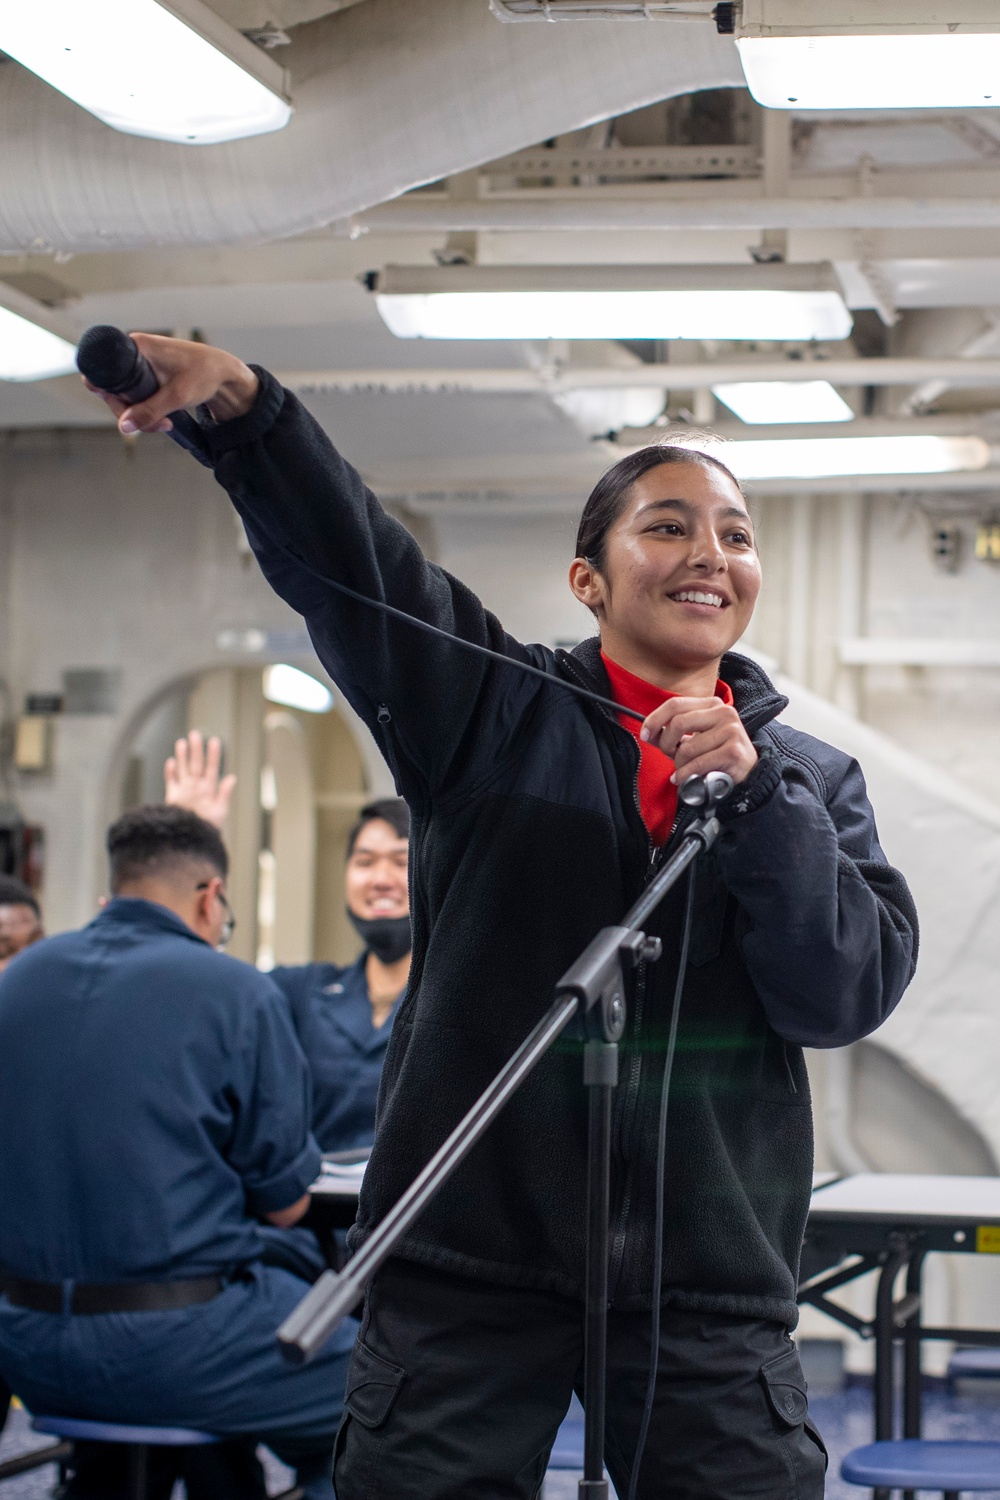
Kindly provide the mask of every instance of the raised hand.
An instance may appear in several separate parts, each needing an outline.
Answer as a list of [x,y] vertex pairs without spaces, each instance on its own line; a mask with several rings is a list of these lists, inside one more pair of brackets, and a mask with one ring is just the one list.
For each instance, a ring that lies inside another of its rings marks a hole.
[[220,779],[221,740],[213,735],[206,744],[200,732],[194,729],[189,735],[176,740],[174,756],[167,759],[164,769],[165,783],[165,800],[167,804],[187,808],[220,830],[226,819],[237,777],[230,773]]
[[160,389],[145,401],[131,406],[120,397],[101,391],[85,379],[87,387],[101,397],[113,412],[123,433],[170,431],[169,413],[205,404],[218,422],[245,414],[253,405],[259,386],[258,379],[252,370],[237,357],[210,345],[149,334],[137,333],[132,336],[141,353],[152,367],[160,382]]

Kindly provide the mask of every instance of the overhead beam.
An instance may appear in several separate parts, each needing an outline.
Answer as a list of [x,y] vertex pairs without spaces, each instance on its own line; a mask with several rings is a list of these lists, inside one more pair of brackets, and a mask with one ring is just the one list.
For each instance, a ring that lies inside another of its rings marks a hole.
[[356,394],[554,394],[577,389],[611,389],[660,387],[665,390],[707,390],[720,383],[825,380],[840,386],[868,386],[917,385],[934,378],[950,385],[972,387],[1000,386],[1000,359],[922,358],[891,358],[800,360],[730,360],[711,363],[646,363],[624,368],[555,366],[539,371],[528,368],[486,368],[338,369],[280,372],[278,377],[287,388],[301,392]]
[[[935,416],[897,418],[887,417],[859,418],[844,423],[746,424],[734,422],[727,412],[723,420],[705,424],[719,440],[746,442],[918,436],[980,436],[992,443],[1000,434],[994,415],[948,413]],[[632,447],[663,441],[681,441],[690,433],[690,428],[677,424],[670,426],[624,427],[617,432],[614,440],[624,446]]]
[[[481,517],[536,515],[579,515],[585,496],[602,472],[621,452],[611,454],[595,453],[587,472],[568,473],[564,479],[554,476],[548,485],[512,480],[504,475],[502,457],[496,460],[496,472],[491,475],[488,461],[471,477],[434,488],[408,489],[375,473],[366,475],[369,485],[385,501],[418,514]],[[942,507],[964,495],[981,495],[986,505],[998,489],[1000,468],[992,467],[978,471],[919,475],[888,475],[802,479],[782,478],[742,481],[742,487],[751,497],[840,498],[846,493],[903,495],[939,494]]]
[[547,193],[455,202],[427,194],[413,194],[355,215],[350,220],[351,233],[383,232],[434,233],[504,231],[699,229],[897,229],[1000,228],[1000,196],[911,196],[767,196],[747,191],[743,182],[704,184],[715,191],[705,195],[668,196],[668,184],[658,185],[656,197],[639,196],[641,184],[628,187],[628,197],[562,197]]

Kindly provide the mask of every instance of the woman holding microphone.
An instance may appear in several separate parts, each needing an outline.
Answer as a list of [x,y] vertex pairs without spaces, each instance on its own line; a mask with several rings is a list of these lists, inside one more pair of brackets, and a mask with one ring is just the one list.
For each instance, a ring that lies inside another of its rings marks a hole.
[[[516,642],[463,584],[426,560],[296,399],[265,372],[209,346],[136,335],[161,390],[134,408],[108,397],[124,432],[163,430],[170,411],[201,406],[204,440],[271,586],[304,616],[321,661],[377,738],[411,812],[412,971],[387,1052],[376,1137],[352,1243],[361,1244],[549,1005],[556,980],[601,927],[617,923],[677,836],[677,781],[713,770],[728,772],[736,786],[717,811],[724,830],[700,865],[669,1115],[662,1318],[652,1421],[639,1473],[632,1474],[649,1366],[657,1118],[670,1002],[678,972],[682,895],[674,891],[646,926],[664,941],[661,962],[640,969],[631,999],[613,1127],[607,1463],[617,1491],[656,1500],[821,1500],[825,1462],[793,1342],[797,1267],[812,1178],[811,1110],[802,1047],[844,1046],[876,1028],[897,1003],[914,969],[917,920],[906,884],[882,856],[860,769],[848,756],[776,721],[785,703],[758,666],[730,650],[747,628],[762,580],[751,520],[737,482],[719,461],[674,446],[643,448],[605,473],[585,506],[568,584],[594,615],[599,634],[567,654]],[[578,1058],[568,1043],[546,1057],[370,1285],[352,1366],[334,1476],[339,1500],[535,1500],[556,1429],[582,1379],[586,1110]],[[323,581],[328,578],[508,657],[491,662],[345,598]],[[571,682],[646,715],[642,725],[569,693]],[[543,668],[548,681],[517,671],[516,662]]]

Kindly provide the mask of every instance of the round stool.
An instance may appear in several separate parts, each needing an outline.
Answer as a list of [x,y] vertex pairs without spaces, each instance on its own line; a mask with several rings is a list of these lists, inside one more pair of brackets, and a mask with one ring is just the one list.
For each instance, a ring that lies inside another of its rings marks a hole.
[[147,1500],[148,1451],[150,1447],[160,1446],[184,1448],[217,1443],[222,1440],[215,1435],[184,1428],[124,1424],[70,1417],[40,1415],[33,1417],[32,1426],[36,1431],[70,1440],[80,1440],[118,1444],[127,1447],[129,1500]]
[[852,1451],[843,1459],[840,1476],[849,1483],[877,1489],[936,1490],[943,1492],[947,1500],[956,1500],[961,1492],[1000,1489],[1000,1441],[903,1439],[892,1441],[879,1441]]

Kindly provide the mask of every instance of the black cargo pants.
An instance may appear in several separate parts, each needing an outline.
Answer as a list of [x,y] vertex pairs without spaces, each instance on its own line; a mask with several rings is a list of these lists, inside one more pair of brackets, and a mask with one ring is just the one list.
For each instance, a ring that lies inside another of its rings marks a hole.
[[[553,1294],[492,1286],[395,1260],[387,1263],[372,1285],[348,1375],[345,1419],[338,1438],[335,1471],[336,1500],[535,1500],[543,1480],[549,1451],[574,1389],[582,1395],[582,1310],[579,1303]],[[796,1349],[783,1325],[765,1321],[666,1311],[663,1318],[656,1400],[637,1493],[645,1500],[823,1500],[826,1457],[821,1439],[808,1419],[805,1383]],[[649,1358],[649,1313],[610,1313],[606,1462],[619,1497],[626,1496],[644,1400]]]

